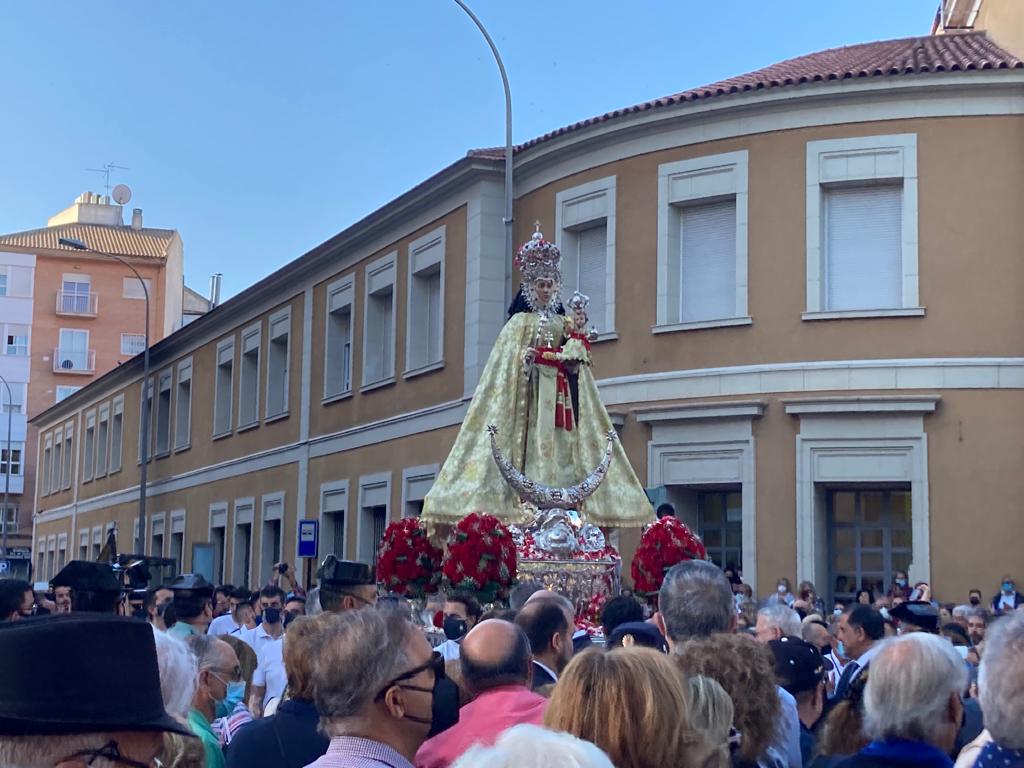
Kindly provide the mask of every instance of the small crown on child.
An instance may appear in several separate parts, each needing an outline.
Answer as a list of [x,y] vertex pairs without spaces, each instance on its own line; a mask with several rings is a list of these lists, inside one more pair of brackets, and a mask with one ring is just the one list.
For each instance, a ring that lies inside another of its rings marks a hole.
[[578,309],[586,310],[590,302],[589,297],[578,290],[577,289],[567,303],[569,308],[574,311]]

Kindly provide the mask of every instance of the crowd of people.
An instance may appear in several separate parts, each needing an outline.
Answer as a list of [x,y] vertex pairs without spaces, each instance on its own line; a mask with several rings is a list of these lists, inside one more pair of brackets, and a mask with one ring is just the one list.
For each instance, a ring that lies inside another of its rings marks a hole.
[[533,582],[517,585],[507,607],[482,606],[472,593],[452,592],[426,614],[378,590],[371,567],[331,556],[318,571],[318,588],[307,595],[281,567],[259,592],[212,585],[199,575],[185,574],[148,589],[135,607],[129,605],[109,565],[72,562],[44,599],[19,580],[0,580],[0,765],[20,767],[292,768],[497,768],[507,766],[655,768],[763,768],[911,766],[1002,768],[1024,767],[1024,609],[1009,576],[993,601],[972,590],[962,606],[935,603],[926,584],[908,585],[905,573],[881,596],[862,590],[847,604],[825,605],[808,582],[793,595],[785,578],[769,598],[756,604],[738,572],[703,561],[685,561],[668,570],[653,608],[627,592],[605,602],[601,636],[578,630],[573,602]]

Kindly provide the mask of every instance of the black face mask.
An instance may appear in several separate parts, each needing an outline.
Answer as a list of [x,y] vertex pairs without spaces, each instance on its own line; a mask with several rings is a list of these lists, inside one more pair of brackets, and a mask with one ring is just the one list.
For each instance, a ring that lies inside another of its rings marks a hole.
[[282,610],[279,608],[268,607],[263,609],[262,615],[264,623],[271,624],[276,624],[280,622]]
[[460,639],[466,634],[467,628],[467,621],[456,616],[445,616],[443,624],[443,630],[447,639],[455,641]]
[[971,605],[978,605],[980,604],[980,600],[981,599],[976,596],[972,596],[971,598],[970,596],[970,601]]
[[432,714],[431,729],[428,734],[428,739],[446,730],[456,724],[459,718],[459,695],[457,685],[452,681],[446,678],[437,678],[435,682],[432,694]]

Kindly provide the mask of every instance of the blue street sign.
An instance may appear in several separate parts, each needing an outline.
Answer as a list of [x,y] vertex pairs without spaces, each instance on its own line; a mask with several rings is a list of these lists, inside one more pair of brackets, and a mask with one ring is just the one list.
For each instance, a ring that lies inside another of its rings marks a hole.
[[318,520],[300,520],[298,523],[298,557],[303,558],[316,558],[318,550],[318,530],[319,524]]
[[0,560],[0,574],[7,574],[10,570],[10,565],[9,561],[5,560]]

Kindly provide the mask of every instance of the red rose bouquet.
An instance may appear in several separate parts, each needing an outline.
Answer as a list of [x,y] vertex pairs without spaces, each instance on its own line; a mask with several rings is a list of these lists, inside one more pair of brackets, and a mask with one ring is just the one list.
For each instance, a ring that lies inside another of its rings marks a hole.
[[389,524],[381,540],[377,568],[378,582],[391,592],[413,598],[418,598],[437,591],[441,577],[440,569],[442,556],[441,550],[430,542],[425,525],[417,518],[411,517],[395,521]]
[[457,524],[449,540],[447,552],[442,565],[444,577],[451,588],[475,592],[482,602],[490,602],[507,597],[509,587],[515,580],[517,568],[515,544],[507,527],[495,516],[475,511]]
[[692,532],[689,527],[674,517],[664,517],[649,526],[642,535],[640,543],[632,562],[631,571],[636,591],[649,597],[657,595],[667,571],[673,566],[683,561],[695,559],[706,559],[707,555],[705,548],[699,537]]

